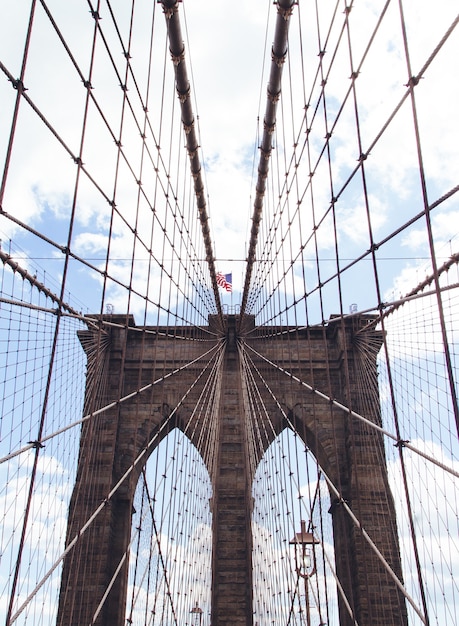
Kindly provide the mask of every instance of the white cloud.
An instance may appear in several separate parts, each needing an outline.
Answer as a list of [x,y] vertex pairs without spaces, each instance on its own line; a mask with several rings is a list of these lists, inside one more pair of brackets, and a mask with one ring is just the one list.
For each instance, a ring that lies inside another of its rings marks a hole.
[[[457,479],[443,470],[406,449],[404,454],[406,471],[415,526],[415,530],[421,562],[421,566],[431,621],[445,623],[451,618],[454,624],[459,618],[457,611],[457,600],[459,592],[455,583],[455,574],[459,565],[459,544],[457,538],[457,518],[456,514],[457,502]],[[396,503],[399,526],[401,550],[404,566],[405,583],[409,592],[419,598],[418,583],[412,548],[412,539],[408,523],[406,503],[399,459],[394,459],[388,466],[389,476]],[[459,463],[448,457],[443,447],[422,439],[413,439],[410,444],[459,472]]]

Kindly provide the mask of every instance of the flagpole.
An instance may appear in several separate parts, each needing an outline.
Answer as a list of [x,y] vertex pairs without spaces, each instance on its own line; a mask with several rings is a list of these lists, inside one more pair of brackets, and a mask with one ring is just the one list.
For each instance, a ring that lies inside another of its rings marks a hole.
[[233,304],[233,278],[231,273],[231,287],[232,285],[231,294],[231,309],[232,313],[234,313]]

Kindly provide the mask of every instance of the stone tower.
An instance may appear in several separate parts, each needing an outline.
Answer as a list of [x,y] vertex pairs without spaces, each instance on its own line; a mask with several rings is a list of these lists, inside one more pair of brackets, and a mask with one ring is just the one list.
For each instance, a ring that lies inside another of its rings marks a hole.
[[[333,483],[340,486],[340,499],[332,494],[331,514],[333,522],[336,570],[359,626],[407,626],[406,607],[401,593],[342,505],[348,503],[400,580],[401,569],[393,499],[389,489],[382,434],[310,390],[314,388],[329,390],[332,397],[379,425],[380,419],[376,359],[383,338],[365,315],[319,327],[294,329],[279,333],[275,327],[255,329],[253,318],[227,315],[224,335],[216,335],[216,320],[211,317],[207,328],[178,327],[139,329],[131,318],[112,316],[104,334],[90,329],[79,336],[88,357],[88,378],[85,413],[113,403],[112,407],[83,424],[77,477],[69,512],[67,544],[80,535],[64,561],[57,626],[76,626],[93,623],[103,626],[124,626],[128,570],[128,562],[122,560],[131,536],[132,503],[139,475],[148,455],[133,467],[133,462],[152,440],[156,446],[175,426],[184,431],[200,388],[190,394],[170,421],[170,409],[207,361],[201,360],[152,388],[147,387],[157,374],[191,362],[219,341],[226,340],[218,420],[219,448],[211,476],[213,491],[212,626],[253,626],[252,585],[251,475],[247,459],[242,382],[237,341],[245,342],[256,365],[263,370],[282,405],[281,409],[268,397],[264,398],[275,433],[267,429],[259,451],[260,458],[281,430],[292,426],[309,447]],[[293,375],[287,379],[275,375],[260,355],[282,365]],[[92,622],[96,609],[117,567],[119,571],[96,620]],[[340,626],[349,626],[354,623],[344,605],[340,602]],[[199,450],[201,427],[198,422],[187,432],[193,432],[192,442]],[[136,396],[136,402],[115,402],[142,387],[148,388]],[[108,501],[107,496],[128,470],[130,476]],[[98,509],[97,521],[85,529],[87,518]],[[365,371],[365,385],[361,385],[361,371]],[[297,379],[309,383],[309,387],[299,384]]]

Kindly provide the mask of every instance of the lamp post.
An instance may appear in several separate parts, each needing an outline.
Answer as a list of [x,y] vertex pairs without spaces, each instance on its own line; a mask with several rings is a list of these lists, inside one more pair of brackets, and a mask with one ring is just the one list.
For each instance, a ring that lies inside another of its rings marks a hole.
[[297,575],[304,580],[306,607],[306,612],[307,626],[311,626],[309,599],[309,586],[308,579],[316,573],[316,561],[314,545],[320,543],[318,539],[314,538],[313,534],[306,530],[306,522],[301,519],[301,531],[295,534],[294,538],[288,543],[294,546],[295,552],[295,564]]
[[201,626],[202,622],[202,620],[203,610],[199,607],[197,601],[196,604],[191,610],[190,613],[194,615],[193,621],[193,625],[196,626]]

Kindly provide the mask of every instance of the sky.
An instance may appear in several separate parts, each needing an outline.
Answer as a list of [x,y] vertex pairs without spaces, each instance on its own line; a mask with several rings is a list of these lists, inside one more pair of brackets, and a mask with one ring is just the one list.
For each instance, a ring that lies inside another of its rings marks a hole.
[[[233,272],[234,296],[221,293],[224,303],[240,301],[253,203],[275,11],[272,0],[254,0],[236,5],[230,0],[185,0],[180,6],[195,113],[199,122],[199,137],[217,271]],[[422,197],[411,104],[408,98],[380,138],[378,134],[403,96],[409,77],[401,38],[399,4],[392,0],[355,83],[358,97],[362,148],[371,149],[365,164],[374,237],[377,242],[389,237],[422,209]],[[429,58],[458,13],[455,0],[438,0],[434,6],[425,0],[403,1],[413,76],[429,64],[415,91],[427,195],[432,203],[457,185],[459,118],[457,114],[459,39],[457,26],[437,56]],[[23,101],[2,206],[10,214],[65,247],[75,182],[75,165],[70,156]],[[27,93],[73,152],[78,152],[85,90],[39,4],[25,78]],[[282,178],[283,159],[289,163],[296,136],[304,146],[302,79],[317,101],[318,87],[310,87],[316,71],[319,47],[315,30],[314,2],[300,0],[292,18],[289,62],[284,69],[283,101],[285,125],[275,138],[279,168],[273,162],[271,170]],[[391,300],[409,292],[432,271],[424,221],[418,220],[385,243],[376,253],[383,300]],[[101,268],[106,251],[110,212],[108,204],[85,178],[80,185],[72,247],[78,255]],[[2,217],[0,227],[3,250],[11,250],[15,258],[58,294],[62,275],[62,255],[44,240]],[[174,147],[184,143],[179,124],[168,130],[176,100],[169,56],[160,33],[155,41],[155,89],[151,92],[152,130],[161,143],[164,160],[176,160],[178,147],[167,149],[171,132]],[[336,209],[341,257],[351,260],[368,250],[368,228],[359,177],[354,177],[341,196]],[[78,64],[87,71],[93,24],[86,2],[47,2]],[[84,149],[84,162],[106,194],[113,192],[117,149],[92,107]],[[330,142],[335,189],[341,189],[359,158],[353,106],[347,105],[342,111]],[[19,76],[29,5],[18,1],[8,8],[8,18],[0,20],[0,60],[13,77]],[[440,264],[458,250],[459,204],[454,194],[431,213],[435,249]],[[360,310],[378,305],[370,261],[364,261],[342,274],[344,312],[355,302]],[[72,263],[64,297],[83,310],[96,311],[100,305],[102,276]],[[94,91],[111,125],[118,128],[121,112],[120,91],[105,55],[98,53],[93,79]],[[353,67],[358,67],[370,35],[369,24],[375,24],[384,2],[356,0],[351,14]],[[295,263],[288,282],[283,280],[278,291],[289,302],[318,281],[312,242],[305,251],[306,263]],[[333,63],[326,89],[330,120],[336,119],[350,80],[349,50]],[[0,161],[3,170],[16,94],[3,72],[0,84]],[[334,272],[334,243],[331,221],[326,219],[316,235],[323,279]],[[147,65],[148,20],[138,20],[131,61],[137,75],[145,80]],[[331,199],[326,160],[321,161],[314,175],[314,200],[319,215],[323,214]],[[116,200],[131,218],[136,196],[127,166],[121,165]],[[130,257],[133,245],[130,231],[119,219],[114,225],[111,255],[117,259]],[[122,144],[137,172],[141,168],[138,132],[128,115]],[[324,143],[323,112],[320,108],[310,140],[311,162],[317,162]],[[296,179],[290,169],[287,182],[304,194],[310,170],[307,158],[303,155]],[[105,7],[102,3],[102,26],[117,54],[116,63],[121,73],[125,65]],[[111,283],[106,298],[120,314],[127,309],[127,291]],[[323,289],[325,317],[340,310],[335,281]],[[327,25],[335,7],[334,1],[320,1],[322,41],[328,36]],[[262,232],[266,235],[277,201],[274,187],[267,195]],[[159,124],[160,88],[165,60],[167,70],[163,130]],[[145,288],[144,267],[140,253],[133,284],[142,292]],[[340,29],[333,27],[323,66],[328,69]],[[298,219],[288,231],[295,254],[302,243]],[[128,282],[130,268],[121,261],[113,262],[113,272]],[[300,225],[312,227],[309,199],[303,205]],[[127,3],[119,0],[111,4],[126,25]],[[133,298],[129,306],[141,322],[143,300]],[[314,322],[322,321],[317,295],[311,296]],[[155,192],[153,176],[141,181],[151,194]],[[151,11],[151,2],[136,2],[139,11]],[[141,229],[148,231],[147,210],[142,216]],[[393,356],[410,361],[395,345]],[[305,57],[304,68],[298,68],[302,48]],[[457,281],[457,270],[453,270],[448,279]],[[158,25],[164,19],[157,7]],[[412,318],[417,320],[422,301]],[[152,292],[159,284],[155,274]],[[298,20],[301,15],[301,44]],[[133,84],[129,92],[135,101]],[[160,296],[166,304],[168,293]]]
[[[199,132],[205,184],[217,270],[233,273],[233,303],[240,300],[253,206],[255,185],[275,17],[275,5],[264,0],[254,0],[236,9],[228,0],[210,3],[194,0],[180,4],[187,62]],[[4,209],[65,246],[75,172],[74,163],[26,107],[22,105],[4,201]],[[423,207],[409,100],[373,147],[366,166],[373,233],[376,241],[389,235]],[[427,70],[416,92],[429,200],[435,200],[456,185],[457,83],[445,79],[445,69],[457,50],[457,32],[453,34]],[[50,29],[39,4],[26,75],[27,92],[74,153],[78,149],[81,115],[85,92],[61,46]],[[370,146],[406,90],[407,73],[397,4],[391,1],[356,82],[363,147]],[[296,5],[290,27],[290,57],[284,73],[283,108],[289,110],[292,91],[294,131],[287,115],[274,140],[281,158],[290,159],[295,133],[303,141],[300,75],[304,72],[307,91],[316,70],[318,46],[313,2]],[[418,221],[389,242],[379,253],[383,294],[387,298],[409,292],[429,267],[424,223]],[[413,75],[418,73],[455,17],[455,2],[442,0],[432,13],[427,2],[404,2]],[[73,249],[84,258],[102,258],[106,252],[109,209],[85,180],[80,186]],[[342,258],[351,259],[368,249],[368,232],[359,183],[355,178],[336,206]],[[56,2],[48,4],[80,67],[87,67],[93,22],[82,2],[63,6]],[[92,110],[85,145],[85,163],[107,194],[112,192],[116,149]],[[355,166],[358,155],[353,107],[349,104],[341,113],[331,141],[334,183],[338,189]],[[1,26],[1,59],[15,77],[19,72],[28,6],[20,5]],[[443,260],[457,247],[458,207],[453,197],[432,214],[436,249]],[[115,128],[120,114],[119,86],[112,81],[106,56],[100,54],[93,73],[94,93]],[[358,2],[351,11],[353,65],[358,66],[369,37],[369,24],[375,24],[383,3]],[[328,78],[326,96],[332,121],[349,86],[350,62],[343,50]],[[373,289],[367,295],[355,287],[373,276],[361,265],[343,276],[345,309],[354,302],[361,309],[376,305]],[[50,257],[50,249],[8,221],[1,220],[1,239],[12,240],[31,257]],[[147,20],[136,24],[131,63],[141,80],[146,75]],[[1,87],[3,115],[0,124],[0,156],[4,157],[16,92],[6,80]],[[325,163],[315,171],[314,194],[319,213],[331,201]],[[129,230],[116,223],[111,256],[121,258],[132,249]],[[139,166],[138,132],[128,119],[122,145],[135,166]],[[334,258],[334,237],[329,223],[318,230],[319,256],[324,259]],[[135,200],[128,172],[121,170],[117,190],[118,204],[130,207]],[[320,110],[309,142],[313,160],[323,148],[323,124]],[[79,268],[68,283],[74,297],[89,293],[83,278],[86,268]],[[118,312],[127,308],[126,292],[112,284],[108,297]],[[324,41],[335,3],[320,3],[321,36]],[[161,74],[165,55],[163,40],[158,35],[153,73]],[[326,70],[342,24],[339,18],[329,34],[330,58],[323,57]],[[298,263],[293,270],[294,293],[305,289],[303,271]],[[116,50],[117,42],[101,7],[101,23],[108,40]],[[337,312],[336,289],[324,293],[330,300],[324,315]],[[266,196],[266,226],[275,207],[275,191]],[[100,298],[100,278],[94,273],[89,281],[94,287],[94,308]],[[164,118],[173,107],[173,89],[166,89]],[[307,168],[305,155],[297,177],[304,192]],[[111,4],[117,16],[128,18],[127,8],[120,1]],[[313,266],[306,268],[306,283],[312,288],[317,280]],[[113,269],[127,282],[130,268],[114,263]],[[296,224],[291,233],[294,254],[301,244]],[[310,206],[303,204],[303,228],[310,227]],[[58,277],[62,266],[48,262],[48,274]],[[135,270],[140,293],[144,290],[140,261]],[[334,263],[322,261],[322,275],[331,274]],[[130,305],[138,316],[143,306],[141,298]],[[156,107],[158,94],[151,91],[151,104]],[[157,9],[158,33],[164,17]],[[313,258],[312,245],[304,251],[307,258]],[[305,58],[303,70],[298,66],[301,53]],[[282,177],[273,161],[271,170]],[[283,291],[293,289],[285,280]],[[425,28],[425,14],[429,15],[429,27]],[[116,58],[120,73],[124,65]],[[142,12],[149,3],[139,3]],[[226,303],[231,297],[221,293]],[[168,81],[173,71],[169,64]]]

